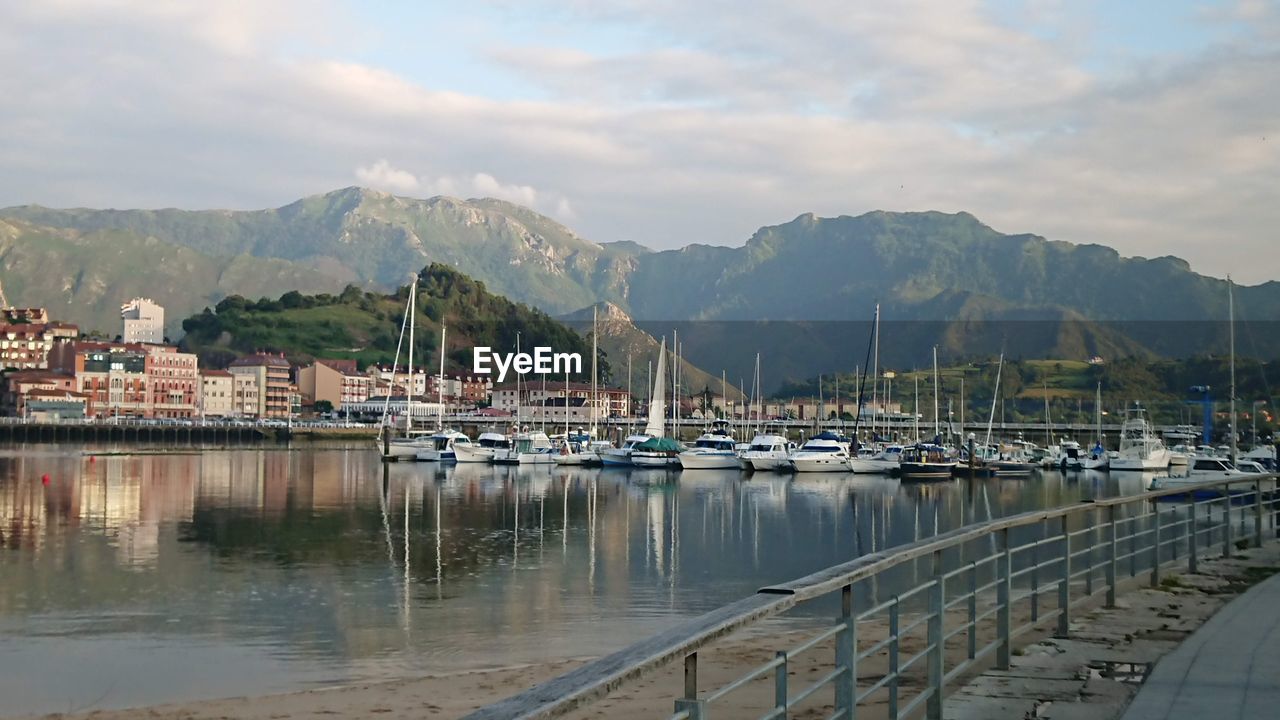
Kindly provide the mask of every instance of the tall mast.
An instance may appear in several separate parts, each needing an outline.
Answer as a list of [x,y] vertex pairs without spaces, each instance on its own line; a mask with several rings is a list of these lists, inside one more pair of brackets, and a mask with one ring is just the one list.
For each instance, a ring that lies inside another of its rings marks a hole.
[[935,436],[939,436],[939,382],[937,356],[937,346],[933,345],[933,352],[934,389],[934,414]]
[[1046,420],[1046,450],[1052,443],[1052,437],[1051,420],[1049,398],[1047,390],[1047,380],[1043,383]]
[[825,419],[825,408],[823,400],[823,378],[822,374],[819,374],[818,381],[818,431],[821,432],[822,424]]
[[1000,396],[1001,380],[1003,361],[1003,351],[1000,356],[997,375],[995,385],[993,389],[993,396],[991,410],[987,427],[987,431],[984,446],[990,444],[997,400]]
[[628,414],[627,427],[627,435],[631,434],[631,419],[634,415],[632,388],[632,354],[629,348],[627,357],[628,365],[627,403]]
[[565,374],[564,395],[564,412],[565,434],[565,444],[568,445],[570,436],[569,411],[569,376],[568,363],[566,363]]
[[[516,412],[515,416],[516,432],[519,432],[521,420],[521,414],[522,406],[520,373],[516,371]],[[520,341],[521,333],[517,330],[516,349],[516,355],[518,356],[520,352]]]
[[1101,419],[1102,415],[1101,406],[1101,384],[1099,381],[1097,385],[1095,403],[1096,429],[1096,441],[1099,446],[1103,445],[1102,432],[1102,426]]
[[873,380],[872,387],[872,396],[871,400],[872,406],[871,428],[872,440],[874,442],[876,434],[877,423],[878,377],[878,356],[880,313],[880,305],[876,302],[874,315],[873,340],[873,361],[871,375]]
[[918,373],[913,372],[914,400],[913,398],[913,416],[915,439],[916,443],[920,442],[919,419],[920,415],[918,405],[919,396],[918,387]]
[[1236,391],[1235,362],[1234,302],[1233,297],[1233,287],[1231,279],[1228,274],[1229,325],[1230,367],[1230,459],[1233,464],[1237,461]]
[[446,326],[442,324],[441,333],[440,356],[440,371],[438,381],[439,429],[444,430],[444,411],[443,388],[445,377],[446,332]]
[[[833,401],[836,417],[836,427],[841,430],[842,426],[839,399],[839,373],[838,370],[835,374],[835,382],[834,401]],[[855,378],[857,373],[855,368]]]
[[728,405],[727,390],[727,384],[725,371],[722,368],[722,406],[721,411],[724,412]]
[[545,432],[546,426],[546,401],[547,397],[546,390],[546,374],[541,372],[541,407],[539,428],[541,432]]
[[591,402],[592,406],[591,413],[591,436],[595,437],[597,430],[598,400],[598,368],[597,363],[598,359],[597,340],[598,336],[597,317],[597,306],[593,305],[592,355],[592,389]]
[[409,327],[408,372],[409,381],[407,386],[406,401],[407,414],[406,423],[406,435],[411,431],[413,419],[413,405],[412,401],[414,385],[416,380],[413,370],[414,338],[414,332],[416,321],[416,294],[417,276],[415,275],[411,288],[409,303]]

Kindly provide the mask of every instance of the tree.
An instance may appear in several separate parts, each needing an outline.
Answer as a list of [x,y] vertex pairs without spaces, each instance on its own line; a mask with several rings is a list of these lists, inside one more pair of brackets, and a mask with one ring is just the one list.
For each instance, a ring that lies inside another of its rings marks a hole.
[[328,400],[321,399],[314,402],[314,406],[315,412],[322,414],[328,414],[333,412],[334,408],[332,402]]

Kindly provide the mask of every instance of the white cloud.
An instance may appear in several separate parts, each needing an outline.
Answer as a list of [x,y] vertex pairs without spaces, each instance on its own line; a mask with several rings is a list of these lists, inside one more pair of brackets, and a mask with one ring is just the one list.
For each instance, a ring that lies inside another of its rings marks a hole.
[[[575,44],[567,32],[528,33],[543,45],[521,47],[495,39],[484,55],[495,69],[540,88],[539,100],[509,100],[431,87],[400,71],[339,55],[360,24],[321,4],[58,2],[0,5],[0,66],[22,70],[0,75],[0,135],[17,140],[0,151],[0,203],[101,206],[266,207],[356,182],[403,194],[499,197],[549,213],[596,241],[628,239],[663,248],[697,242],[740,244],[760,225],[783,222],[807,210],[830,216],[873,210],[968,210],[1000,230],[1112,245],[1128,255],[1184,255],[1201,271],[1259,282],[1279,275],[1269,239],[1280,218],[1273,189],[1280,186],[1280,97],[1273,91],[1277,21],[1273,9],[1248,0],[1208,21],[1216,38],[1210,49],[1105,68],[1089,62],[1089,17],[1079,4],[1037,5],[1014,23],[974,1],[880,5],[832,0],[693,3],[649,0],[556,4],[545,22],[554,29],[634,28],[636,40],[611,53]],[[1026,29],[1045,21],[1072,25],[1055,36]],[[537,16],[541,8],[522,2],[513,12]]]
[[381,159],[371,165],[358,167],[355,172],[358,181],[363,185],[376,189],[405,194],[416,192],[420,186],[418,179],[411,173],[391,166],[387,160]]

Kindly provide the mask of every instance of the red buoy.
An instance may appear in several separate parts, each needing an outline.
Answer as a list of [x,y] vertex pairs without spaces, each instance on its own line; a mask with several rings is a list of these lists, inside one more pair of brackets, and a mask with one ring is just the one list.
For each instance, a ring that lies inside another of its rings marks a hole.
[[92,463],[96,462],[96,460],[95,456],[90,456],[89,458],[89,462]]
[[42,484],[47,485],[50,483],[50,477],[47,473],[42,476],[41,481],[42,479]]

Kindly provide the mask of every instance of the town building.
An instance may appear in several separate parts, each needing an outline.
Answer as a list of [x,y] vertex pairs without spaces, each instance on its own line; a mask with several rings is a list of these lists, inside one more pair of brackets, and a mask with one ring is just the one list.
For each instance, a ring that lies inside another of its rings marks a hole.
[[224,370],[206,369],[200,371],[200,391],[197,407],[200,416],[206,418],[223,418],[233,416],[234,376],[229,372]]
[[610,417],[628,417],[631,412],[630,396],[624,389],[610,388],[597,388],[598,408],[592,413],[591,400],[592,385],[585,383],[566,383],[562,381],[547,381],[544,386],[540,380],[520,384],[520,401],[517,402],[516,383],[505,383],[493,386],[490,398],[491,407],[523,417],[538,419],[545,417],[548,421],[557,416],[563,423],[566,405],[566,399],[571,422],[578,417],[587,422],[602,421]]
[[[74,392],[76,387],[76,378],[69,373],[47,370],[19,370],[7,373],[4,378],[4,388],[3,395],[0,399],[0,406],[7,417],[30,417],[30,402],[32,398],[48,393]],[[87,406],[87,402],[81,402],[81,406]]]
[[148,346],[135,343],[130,344],[92,341],[67,341],[58,343],[49,354],[50,367],[73,376],[77,391],[87,396],[87,413],[93,417],[153,417],[152,399],[148,389]]
[[290,414],[291,403],[290,399],[291,367],[283,355],[259,353],[236,359],[229,365],[228,371],[235,375],[252,376],[256,382],[257,392],[256,418],[287,418]]
[[201,387],[197,358],[194,354],[180,352],[174,347],[162,345],[147,345],[145,368],[150,406],[148,417],[188,419],[196,415],[198,397]]
[[313,406],[319,401],[328,401],[335,411],[355,403],[361,403],[368,399],[372,380],[369,376],[358,372],[355,360],[331,360],[321,359],[316,361],[311,366],[300,368],[298,372],[298,386],[303,406]]
[[[0,323],[0,370],[46,369],[50,367],[48,356],[54,345],[63,340],[75,339],[78,335],[78,328],[72,324],[48,321],[36,323]],[[15,310],[9,309],[4,315],[17,318],[36,317],[47,319],[47,314],[41,309],[30,309],[22,311],[34,315],[11,315]]]
[[123,322],[122,342],[127,343],[165,344],[164,329],[164,308],[147,298],[135,298],[121,306],[121,315]]
[[252,419],[260,417],[261,408],[260,399],[260,392],[257,375],[250,373],[228,373],[232,375],[232,406],[231,415],[235,417]]

